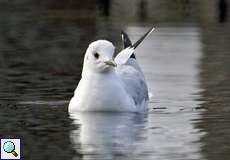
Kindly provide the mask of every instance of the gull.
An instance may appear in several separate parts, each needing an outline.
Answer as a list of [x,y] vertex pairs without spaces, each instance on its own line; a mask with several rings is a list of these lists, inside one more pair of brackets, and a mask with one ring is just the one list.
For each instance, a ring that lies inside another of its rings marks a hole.
[[115,48],[112,43],[106,40],[98,40],[90,44],[85,53],[83,67],[81,76],[81,80],[80,80],[68,107],[69,113],[84,111],[100,111],[123,112],[136,112],[138,113],[147,111],[149,98],[148,93],[148,89],[146,81],[143,72],[136,59],[134,52],[137,47],[155,28],[153,27],[147,31],[136,43],[132,44],[130,39],[126,33],[122,31],[122,38],[124,46],[124,49],[114,57],[114,52]]

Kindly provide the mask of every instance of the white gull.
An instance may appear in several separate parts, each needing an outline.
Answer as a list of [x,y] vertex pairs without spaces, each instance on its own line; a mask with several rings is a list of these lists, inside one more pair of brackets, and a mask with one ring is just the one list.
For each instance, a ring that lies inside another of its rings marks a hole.
[[106,111],[129,112],[145,112],[147,109],[149,97],[148,96],[148,90],[144,75],[136,59],[134,52],[135,48],[155,29],[151,28],[148,32],[139,39],[136,43],[132,44],[128,36],[125,32],[122,32],[122,37],[124,44],[124,48],[114,59],[114,50],[115,48],[112,43],[106,40],[98,40],[90,44],[85,54],[81,80],[80,81],[69,104],[69,112],[72,113],[80,111]]

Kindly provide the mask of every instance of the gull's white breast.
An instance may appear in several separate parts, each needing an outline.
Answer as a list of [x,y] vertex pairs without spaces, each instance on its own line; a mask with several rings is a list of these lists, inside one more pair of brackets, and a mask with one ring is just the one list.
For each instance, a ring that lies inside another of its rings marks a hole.
[[138,110],[137,109],[134,102],[132,98],[129,94],[127,94],[123,83],[120,79],[115,73],[113,74],[104,74],[106,75],[96,73],[89,76],[85,77],[82,78],[79,83],[77,88],[76,88],[74,96],[71,100],[69,106],[69,112],[82,111],[120,111],[135,112]]

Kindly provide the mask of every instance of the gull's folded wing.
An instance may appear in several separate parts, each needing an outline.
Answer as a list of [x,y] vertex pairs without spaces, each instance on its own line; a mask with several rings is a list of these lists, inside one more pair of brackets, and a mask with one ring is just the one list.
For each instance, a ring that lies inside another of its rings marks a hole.
[[142,36],[137,42],[132,45],[132,44],[128,36],[125,32],[122,32],[122,38],[124,45],[124,49],[116,56],[115,61],[118,65],[119,66],[115,69],[118,75],[121,79],[124,84],[124,87],[126,91],[132,98],[138,110],[142,110],[142,111],[146,110],[147,106],[146,108],[149,99],[148,94],[148,90],[144,75],[135,58],[134,51],[137,46],[155,29],[153,28],[152,28]]
[[126,91],[132,98],[135,104],[139,110],[145,110],[146,106],[146,102],[147,103],[149,99],[148,94],[148,90],[144,75],[143,74],[140,70],[138,70],[132,66],[130,65],[121,65],[120,67],[119,65],[116,71],[118,75],[121,79],[124,84],[124,87]]

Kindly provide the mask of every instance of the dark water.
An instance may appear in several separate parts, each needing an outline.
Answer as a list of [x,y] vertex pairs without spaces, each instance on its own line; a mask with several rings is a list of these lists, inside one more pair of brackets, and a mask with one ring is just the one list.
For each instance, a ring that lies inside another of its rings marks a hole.
[[[230,110],[229,106],[230,96],[230,46],[229,17],[225,18],[225,22],[219,21],[218,16],[211,18],[212,12],[218,15],[217,10],[207,10],[205,2],[195,4],[190,1],[182,1],[174,3],[158,1],[148,4],[144,1],[140,4],[136,1],[128,6],[121,1],[107,3],[102,1],[85,2],[69,1],[64,2],[51,0],[44,2],[27,0],[10,2],[2,0],[0,4],[0,117],[0,137],[17,137],[21,138],[24,159],[42,160],[47,159],[149,159],[168,159],[172,160],[185,159],[206,159],[211,160],[230,159]],[[153,23],[158,28],[137,50],[137,57],[145,73],[149,88],[152,95],[149,105],[149,112],[145,115],[117,113],[81,113],[74,115],[69,115],[67,111],[68,103],[80,78],[83,58],[84,53],[89,43],[97,39],[107,39],[111,41],[117,46],[118,51],[121,47],[120,30],[125,30],[135,42]],[[201,12],[196,11],[203,7]],[[212,8],[212,2],[208,6]]]

